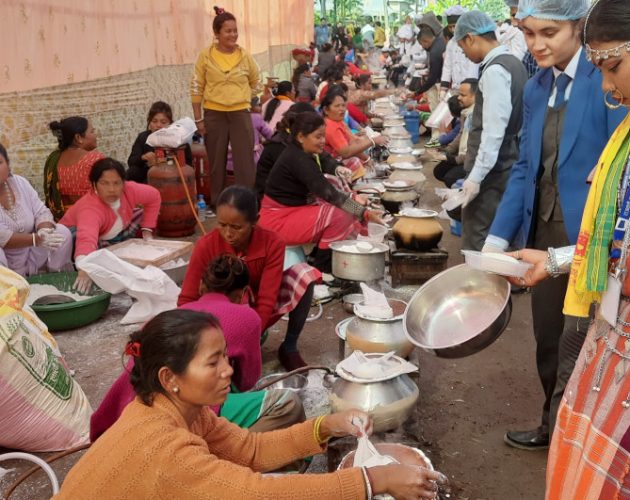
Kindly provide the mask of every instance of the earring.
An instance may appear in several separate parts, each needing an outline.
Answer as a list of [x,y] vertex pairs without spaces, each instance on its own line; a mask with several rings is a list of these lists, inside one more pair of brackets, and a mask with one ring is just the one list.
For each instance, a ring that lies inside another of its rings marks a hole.
[[[616,110],[623,106],[624,96],[622,92],[617,89],[613,91],[607,91],[604,96],[604,102],[607,108],[611,110]],[[610,95],[619,102],[612,103],[608,98],[609,94]]]
[[174,394],[178,394],[179,392],[179,387],[174,387],[172,390],[172,391]]

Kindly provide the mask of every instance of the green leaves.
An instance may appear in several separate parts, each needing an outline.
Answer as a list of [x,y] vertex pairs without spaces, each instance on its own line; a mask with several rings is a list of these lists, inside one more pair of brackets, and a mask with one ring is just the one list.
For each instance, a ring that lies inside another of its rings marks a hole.
[[509,10],[503,0],[438,0],[426,9],[434,12],[438,15],[443,15],[444,11],[450,7],[458,4],[470,10],[480,10],[485,12],[492,18],[498,20],[509,19]]

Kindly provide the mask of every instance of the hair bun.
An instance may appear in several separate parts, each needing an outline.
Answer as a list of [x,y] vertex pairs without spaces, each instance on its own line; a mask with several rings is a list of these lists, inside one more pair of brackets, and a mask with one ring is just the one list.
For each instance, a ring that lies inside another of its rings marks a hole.
[[225,13],[225,9],[219,7],[215,5],[213,8],[215,12],[216,15],[220,15],[224,13]]
[[52,121],[49,124],[49,128],[53,131],[62,129],[61,128],[61,123],[58,121]]

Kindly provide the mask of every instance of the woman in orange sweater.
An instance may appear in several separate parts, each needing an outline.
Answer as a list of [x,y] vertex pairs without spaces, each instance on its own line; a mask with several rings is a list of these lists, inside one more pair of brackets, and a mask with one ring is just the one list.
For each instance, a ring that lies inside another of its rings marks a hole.
[[388,493],[398,499],[436,498],[436,482],[442,475],[422,468],[397,464],[370,468],[352,468],[328,474],[269,477],[257,473],[278,469],[297,459],[324,451],[329,438],[360,434],[360,430],[352,423],[358,419],[367,423],[368,434],[371,428],[368,415],[355,410],[324,416],[281,430],[264,433],[251,433],[213,414],[207,406],[222,404],[228,394],[233,370],[228,361],[225,342],[217,319],[209,314],[184,310],[172,310],[160,314],[147,323],[141,331],[133,334],[125,352],[136,359],[130,378],[137,396],[126,408],[117,422],[97,440],[69,473],[56,499],[119,498],[166,498],[211,499],[276,498],[302,500],[327,498],[364,500],[374,494]]

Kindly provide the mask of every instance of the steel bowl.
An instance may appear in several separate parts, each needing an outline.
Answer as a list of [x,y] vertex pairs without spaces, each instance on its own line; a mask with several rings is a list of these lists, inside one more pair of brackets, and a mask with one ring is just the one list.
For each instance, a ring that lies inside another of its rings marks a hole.
[[347,240],[345,241],[334,242],[329,246],[332,250],[332,273],[335,277],[352,281],[360,281],[364,282],[381,279],[385,273],[385,256],[389,252],[389,248],[386,244],[372,243],[373,246],[378,248],[379,252],[369,253],[356,253],[339,250],[341,247],[355,244],[356,240]]
[[464,357],[477,353],[493,343],[503,332],[508,325],[511,315],[510,285],[506,279],[500,276],[473,269],[464,264],[446,270],[430,280],[417,291],[410,301],[404,314],[403,327],[406,336],[415,345],[432,351],[438,356],[446,358],[457,358]]
[[254,390],[260,390],[257,388],[266,386],[265,389],[288,389],[297,392],[306,387],[308,382],[308,380],[306,376],[299,374],[295,374],[290,376],[270,385],[266,385],[286,374],[280,373],[274,373],[263,377],[258,380],[254,387]]
[[411,414],[417,403],[419,396],[419,390],[417,386],[408,375],[404,374],[386,381],[371,383],[358,383],[339,378],[334,382],[330,396],[331,407],[333,412],[340,412],[351,409],[359,409],[365,411],[373,418],[374,432],[380,432],[399,428]]

